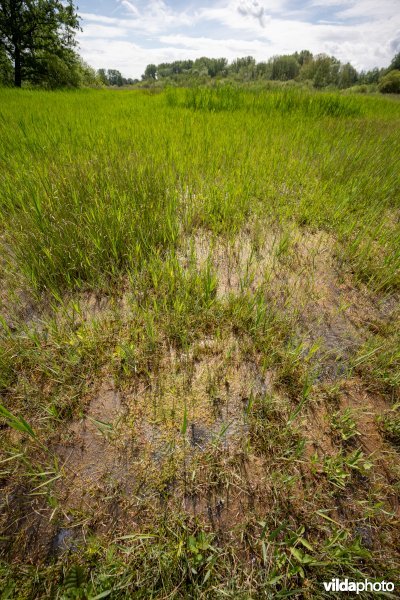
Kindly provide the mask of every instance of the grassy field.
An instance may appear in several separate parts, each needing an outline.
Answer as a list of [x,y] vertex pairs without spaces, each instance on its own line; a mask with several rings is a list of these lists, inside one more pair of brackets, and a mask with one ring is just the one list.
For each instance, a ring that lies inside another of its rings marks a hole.
[[0,90],[0,392],[1,476],[0,599],[253,598],[329,598],[321,583],[334,577],[399,582],[400,462],[400,103],[388,98],[283,90],[266,92],[225,88],[202,90],[53,92]]

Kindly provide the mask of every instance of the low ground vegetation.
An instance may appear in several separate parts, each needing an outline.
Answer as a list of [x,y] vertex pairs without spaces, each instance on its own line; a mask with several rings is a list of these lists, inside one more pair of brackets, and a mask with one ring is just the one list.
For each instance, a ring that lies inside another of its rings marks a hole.
[[399,582],[399,528],[400,240],[400,104],[390,98],[290,90],[263,91],[226,88],[154,91],[86,90],[59,92],[0,90],[0,241],[1,245],[0,306],[1,547],[0,586],[4,598],[116,598],[328,598],[321,583],[334,577]]

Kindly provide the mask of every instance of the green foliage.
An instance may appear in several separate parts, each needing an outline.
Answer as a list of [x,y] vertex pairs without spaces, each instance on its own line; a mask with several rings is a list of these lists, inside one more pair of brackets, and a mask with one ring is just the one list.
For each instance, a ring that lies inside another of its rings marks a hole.
[[362,451],[358,449],[347,455],[344,455],[340,452],[333,456],[325,457],[323,464],[323,470],[327,477],[334,486],[344,489],[350,480],[353,470],[363,474],[367,473],[374,465],[367,459],[366,459]]
[[199,85],[213,79],[242,82],[248,82],[264,80],[287,82],[299,79],[304,81],[309,80],[318,88],[337,86],[344,88],[351,87],[358,79],[358,73],[349,63],[342,65],[336,58],[325,55],[313,56],[311,52],[305,50],[289,55],[279,55],[258,63],[252,56],[237,58],[230,65],[226,59],[214,59],[203,57],[194,61],[187,60],[164,63],[158,65],[151,64],[147,66],[142,77],[143,83],[155,85],[157,79],[157,84],[163,85],[172,83],[184,85]]
[[13,71],[12,64],[3,47],[0,45],[0,85],[7,86],[12,85],[13,79]]
[[78,87],[80,83],[79,65],[78,58],[73,52],[69,55],[62,58],[54,54],[50,54],[45,52],[36,52],[34,67],[33,65],[29,79],[32,84],[51,89],[55,89],[59,87]]
[[202,57],[195,60],[193,64],[193,69],[198,71],[200,73],[206,71],[208,76],[212,78],[217,76],[226,74],[226,71],[228,67],[228,63],[227,59],[223,58],[212,58]]
[[387,93],[400,94],[400,70],[392,70],[384,76],[379,83],[378,88],[381,93],[385,94]]
[[282,55],[271,60],[272,64],[271,79],[275,80],[284,81],[294,79],[298,76],[300,69],[300,65],[298,61],[294,56],[288,55]]
[[390,65],[388,69],[389,71],[396,70],[400,70],[400,52],[398,52],[393,58]]
[[[1,345],[0,350],[0,392],[6,389],[10,386],[14,379],[13,364],[13,358],[11,352]],[[0,322],[4,327],[5,323],[1,323],[2,320],[0,316]],[[9,328],[5,327],[6,331]]]
[[95,70],[89,65],[82,60],[83,59],[78,58],[78,62],[77,69],[79,77],[79,85],[86,87],[100,87],[103,83]]
[[36,440],[36,435],[29,424],[26,422],[24,418],[20,416],[16,416],[13,414],[0,403],[0,414],[7,422],[9,426],[16,430],[26,434]]
[[276,90],[268,92],[262,91],[252,91],[246,92],[242,89],[227,85],[223,85],[212,88],[195,88],[182,91],[170,87],[166,92],[167,104],[172,107],[180,106],[194,110],[215,112],[224,111],[236,111],[241,109],[256,113],[272,114],[276,112],[281,114],[300,113],[304,116],[330,116],[334,117],[351,116],[357,116],[361,114],[362,109],[359,103],[348,98],[344,98],[336,94],[326,94],[322,95],[306,93],[300,90]]
[[80,599],[85,600],[87,597],[85,588],[86,578],[84,570],[80,565],[72,565],[70,569],[66,573],[64,579],[63,585],[65,592],[65,598],[76,600]]
[[[279,82],[298,81],[306,82],[318,89],[330,88],[349,89],[357,85],[367,85],[376,84],[386,73],[385,69],[376,68],[369,71],[358,72],[349,62],[344,64],[334,57],[323,54],[314,56],[308,49],[288,55],[279,55],[258,63],[250,56],[236,59],[229,64],[225,58],[215,59],[204,57],[194,60],[182,60],[157,65],[151,64],[147,66],[142,77],[143,85],[159,86],[172,85],[197,86],[209,83],[213,80],[220,81],[248,83],[258,81],[275,81]],[[396,70],[399,59],[397,54],[392,61],[388,71]],[[365,92],[369,91],[366,87]]]
[[152,64],[148,64],[146,68],[144,73],[143,78],[148,79],[156,79],[157,69],[156,65]]
[[103,85],[108,85],[109,83],[109,82],[106,69],[102,69],[104,68],[97,70],[97,76],[100,81]]
[[[358,371],[367,379],[374,382],[374,386],[379,388],[384,392],[388,392],[392,395],[397,395],[400,384],[400,332],[389,324],[380,332],[373,336],[360,348],[358,353],[354,360],[354,364]],[[392,268],[389,268],[387,275],[389,282],[397,281],[397,272],[392,272]],[[398,268],[393,265],[394,269]]]
[[311,60],[305,62],[300,71],[299,78],[305,80],[312,80],[315,88],[322,88],[330,86],[337,86],[339,82],[339,77],[340,63],[336,58],[323,54],[319,54]]
[[380,420],[380,425],[383,435],[395,446],[400,450],[400,404],[398,404],[393,407],[393,409],[382,416]]
[[[230,111],[237,110],[244,106],[244,100],[243,93],[238,89],[227,87],[222,87],[210,90],[206,88],[203,89],[199,88],[186,91],[185,98],[183,102],[183,106],[192,110],[221,111]],[[171,104],[171,100],[174,96],[173,90],[168,91],[167,101]]]
[[374,69],[367,71],[361,71],[359,75],[359,83],[360,85],[367,84],[367,85],[372,84],[376,84],[380,81],[379,80],[384,72],[384,69],[374,68]]
[[229,71],[236,74],[242,74],[244,79],[252,78],[254,74],[255,66],[256,68],[256,63],[255,59],[251,56],[246,56],[248,57],[238,58],[233,61],[229,67]]
[[295,53],[296,59],[297,57],[298,62],[301,66],[313,60],[313,55],[310,51],[306,50],[303,50],[299,53]]
[[134,83],[134,80],[125,78],[122,75],[119,70],[113,69],[99,69],[95,75],[96,80],[101,84],[108,86],[114,86],[121,87],[125,85],[129,85]]
[[358,74],[356,70],[350,63],[346,63],[345,65],[341,65],[339,71],[338,83],[338,87],[343,89],[345,88],[349,88],[357,82],[358,78]]
[[[69,181],[59,189],[66,201],[59,203],[58,194],[51,193],[42,198],[32,196],[32,204],[21,213],[9,204],[10,216],[23,222],[18,255],[18,260],[27,267],[26,275],[35,286],[53,289],[66,284],[70,287],[86,281],[99,282],[106,277],[116,278],[119,272],[139,265],[147,255],[158,251],[173,238],[175,225],[173,215],[169,221],[162,218],[167,213],[173,214],[175,197],[167,193],[160,172],[157,176],[151,172],[130,174],[128,190],[121,196],[121,188],[116,194],[115,181],[107,180],[107,168],[104,164],[102,176],[104,184],[102,192],[96,193],[96,183],[87,181],[78,194],[71,190]],[[37,227],[40,235],[31,236]],[[49,241],[53,245],[49,251]],[[68,241],[74,238],[73,245]],[[94,233],[94,239],[88,232]]]
[[199,575],[199,573],[204,573],[204,577],[203,581],[207,581],[210,575],[213,564],[212,560],[218,551],[217,548],[212,545],[212,536],[205,534],[202,530],[196,535],[189,535],[187,544],[188,548],[188,554],[190,569],[193,575]]
[[347,408],[342,412],[335,413],[332,417],[332,427],[334,431],[338,432],[342,440],[346,442],[356,436],[361,435],[357,429],[357,425],[353,417],[351,409]]
[[124,84],[124,80],[121,74],[118,70],[114,69],[109,69],[107,72],[108,85],[120,87]]
[[75,44],[74,35],[79,26],[79,19],[76,13],[72,0],[64,3],[59,0],[0,0],[0,46],[10,58],[14,65],[14,80],[15,86],[20,87],[24,79],[35,83],[44,79],[50,82],[50,87],[54,85],[54,80],[67,78],[70,62],[74,57],[73,48]]

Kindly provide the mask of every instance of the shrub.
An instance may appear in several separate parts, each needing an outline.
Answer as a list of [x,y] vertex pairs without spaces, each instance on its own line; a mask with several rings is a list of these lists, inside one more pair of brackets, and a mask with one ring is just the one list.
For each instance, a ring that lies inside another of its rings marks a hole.
[[400,93],[400,70],[393,70],[383,77],[378,86],[379,91],[382,93]]

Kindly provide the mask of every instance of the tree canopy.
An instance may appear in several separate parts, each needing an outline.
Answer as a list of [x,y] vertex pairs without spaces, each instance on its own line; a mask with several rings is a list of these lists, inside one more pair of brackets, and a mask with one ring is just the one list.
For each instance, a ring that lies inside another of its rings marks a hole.
[[400,70],[400,52],[398,52],[393,58],[389,67],[389,71],[396,70]]
[[72,0],[60,1],[62,0],[0,0],[0,50],[13,63],[14,85],[20,88],[23,80],[27,80],[38,83],[56,78],[62,78],[73,85],[77,83],[76,79],[78,59],[74,51],[76,32],[79,28],[79,18]]
[[387,93],[400,94],[400,70],[393,69],[388,72],[381,80],[378,87],[381,93]]
[[131,85],[139,80],[134,80],[130,78],[126,78],[122,76],[119,70],[113,69],[109,69],[107,70],[103,68],[97,71],[97,76],[101,83],[107,86],[115,86],[120,87],[126,85]]

